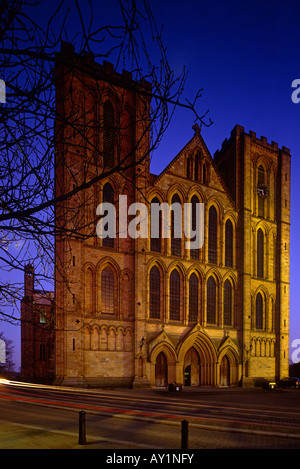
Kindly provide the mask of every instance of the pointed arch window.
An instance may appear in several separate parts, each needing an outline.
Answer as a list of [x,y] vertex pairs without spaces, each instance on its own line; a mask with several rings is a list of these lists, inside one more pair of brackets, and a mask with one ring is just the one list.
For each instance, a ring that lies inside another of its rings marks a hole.
[[[130,108],[125,107],[122,118],[122,125],[120,129],[120,137],[122,137],[122,157],[123,161],[127,164],[129,159],[130,162],[133,155],[135,146],[135,129],[133,113]],[[118,164],[120,163],[119,154],[118,152]]]
[[[180,209],[178,205],[177,205],[178,211],[175,206],[175,209],[171,211],[171,254],[176,256],[180,256],[181,254],[181,237],[177,237],[177,230],[180,229],[180,235],[181,233],[181,202],[180,197],[176,193],[172,198],[172,202],[171,200],[172,205],[175,204],[179,204],[180,205]],[[177,225],[175,224],[179,225],[180,222],[180,226],[175,226]]]
[[198,318],[198,290],[199,292],[198,283],[198,279],[196,274],[192,273],[189,279],[189,321],[193,322],[197,322]]
[[190,179],[192,178],[193,174],[193,161],[191,156],[187,158],[187,178]]
[[114,160],[115,138],[115,124],[114,107],[110,101],[105,101],[103,107],[103,140],[104,162],[104,166],[106,169],[114,167]]
[[226,326],[231,326],[232,324],[232,286],[229,280],[227,279],[224,284],[223,295],[223,324]]
[[[157,217],[152,216],[155,206],[156,203],[157,209],[160,203],[158,198],[156,196],[151,202],[151,223],[159,223],[158,232],[158,237],[152,237],[152,235],[151,234],[150,243],[150,247],[151,251],[160,252],[161,252],[161,246],[162,226],[162,218],[161,211],[159,211],[158,220]],[[152,210],[152,205],[154,206]]]
[[[258,197],[258,216],[263,217],[264,217],[264,208],[265,200],[263,197],[259,196]],[[265,176],[264,169],[262,165],[260,165],[258,169],[258,184],[264,184],[265,182]]]
[[153,266],[150,271],[149,286],[149,287],[150,318],[157,319],[161,318],[160,317],[160,306],[161,302],[160,291],[160,272],[157,266]]
[[[110,183],[106,183],[103,188],[103,203],[107,203],[114,204],[114,191]],[[103,246],[110,247],[114,247],[114,238],[112,237],[108,237],[108,235],[105,239],[104,237],[102,241]],[[104,230],[107,231],[108,229],[107,225],[108,224],[104,225]]]
[[264,236],[263,232],[260,228],[257,232],[257,277],[263,278],[264,276]]
[[216,322],[216,303],[217,305],[216,298],[216,283],[213,277],[209,277],[208,281],[207,282],[207,323],[210,324],[215,324]]
[[[196,211],[198,207],[197,204],[199,204],[199,200],[197,196],[195,195],[194,195],[191,200],[192,207],[191,220],[191,228],[193,232],[195,232],[197,227],[196,220]],[[195,260],[199,260],[199,249],[191,249],[190,252],[190,258]],[[196,238],[196,234],[192,240],[191,238],[191,242],[195,241]]]
[[256,313],[255,317],[256,329],[263,329],[263,299],[261,293],[258,293],[256,297]]
[[169,292],[170,296],[169,301],[169,312],[170,320],[174,320],[179,321],[180,319],[180,301],[181,297],[180,292],[181,288],[180,275],[178,271],[177,270],[173,270],[170,276],[170,285]]
[[228,268],[233,266],[233,227],[232,223],[229,219],[226,221],[225,228],[225,264]]
[[194,175],[194,179],[195,181],[199,181],[200,164],[200,155],[197,153],[195,156],[195,160]]
[[115,314],[116,291],[115,290],[115,279],[114,274],[110,267],[107,267],[102,270],[101,275],[101,313],[105,314],[109,314],[111,315]]
[[209,230],[208,251],[208,261],[212,263],[217,263],[217,212],[215,207],[211,206],[209,210]]
[[40,324],[45,324],[47,323],[47,319],[46,312],[45,308],[43,308],[40,310],[39,319]]
[[202,183],[205,184],[207,183],[207,170],[206,165],[207,164],[203,163],[202,170]]

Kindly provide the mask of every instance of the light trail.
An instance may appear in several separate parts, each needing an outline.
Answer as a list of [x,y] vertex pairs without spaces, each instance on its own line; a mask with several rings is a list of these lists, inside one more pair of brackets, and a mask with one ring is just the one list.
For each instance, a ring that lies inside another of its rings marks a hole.
[[[176,423],[180,424],[182,419],[188,418],[186,414],[169,414],[157,412],[149,412],[133,410],[109,408],[105,407],[93,406],[84,404],[55,402],[46,400],[15,397],[2,395],[0,393],[0,398],[21,402],[25,402],[50,406],[60,406],[58,407],[90,411],[91,414],[95,412],[102,413],[110,413],[114,417],[120,418],[121,417],[131,416],[134,418],[151,418],[155,424],[156,421],[158,424],[161,419],[169,419]],[[197,417],[188,415],[189,419],[194,422],[214,422],[214,424],[222,422],[225,423],[246,423],[242,420],[230,419],[210,417]],[[278,426],[278,424],[273,424],[262,422],[256,424],[264,426]]]
[[[17,387],[27,388],[37,390],[58,391],[58,398],[60,393],[65,392],[71,394],[77,393],[83,398],[96,398],[132,402],[144,403],[146,404],[153,403],[163,405],[167,404],[170,406],[179,404],[181,408],[195,412],[203,410],[210,411],[235,412],[243,412],[244,416],[250,415],[251,417],[255,416],[253,408],[227,405],[215,404],[210,401],[206,401],[202,404],[197,401],[189,402],[185,402],[172,396],[172,400],[168,399],[161,400],[135,396],[129,397],[115,391],[114,394],[108,394],[103,391],[99,391],[73,388],[16,381],[4,379],[0,379],[0,384],[6,385],[12,388]],[[111,407],[106,408],[91,406],[82,403],[78,404],[55,401],[46,401],[43,400],[39,401],[50,405],[57,405],[71,407],[82,408],[107,412],[132,413],[139,415],[156,415],[154,416],[164,415],[169,418],[180,418],[173,415],[135,410],[127,410]],[[255,409],[261,413],[257,416],[261,418],[263,413],[267,415],[290,416],[296,417],[300,415],[300,411],[281,410],[261,408]],[[206,416],[202,418],[188,415],[193,419],[210,420],[216,420],[216,416],[212,417]],[[16,392],[21,393],[21,391],[11,389],[10,392]],[[229,421],[233,422],[238,420],[233,419],[229,420],[224,419],[223,421]],[[38,400],[32,399],[27,402],[39,402]],[[179,414],[183,417],[187,414]]]

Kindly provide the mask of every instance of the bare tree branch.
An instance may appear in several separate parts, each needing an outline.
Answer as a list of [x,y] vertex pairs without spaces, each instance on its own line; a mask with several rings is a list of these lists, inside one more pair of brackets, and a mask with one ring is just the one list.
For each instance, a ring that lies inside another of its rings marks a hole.
[[[211,125],[206,121],[207,113],[198,109],[201,90],[197,91],[193,100],[184,99],[183,94],[187,79],[186,69],[176,77],[168,61],[161,30],[157,27],[148,2],[144,0],[119,0],[121,24],[99,25],[99,18],[95,18],[93,2],[89,1],[88,12],[82,7],[87,4],[79,0],[61,1],[49,13],[49,2],[35,1],[3,0],[0,6],[0,76],[6,84],[6,104],[0,104],[0,213],[0,231],[2,238],[0,245],[0,319],[18,317],[19,302],[23,294],[22,285],[24,264],[29,262],[36,264],[36,282],[54,283],[54,240],[58,234],[70,237],[83,238],[95,235],[95,219],[88,221],[80,215],[80,207],[87,203],[93,208],[92,200],[102,180],[116,173],[128,179],[128,171],[148,161],[160,142],[177,108],[182,107],[189,110],[197,123]],[[115,134],[120,146],[117,163],[113,167],[97,163],[103,161],[103,150],[99,144],[99,135],[103,130],[103,121],[99,118],[95,127],[96,106],[100,108],[104,101],[103,87],[87,86],[89,74],[99,65],[107,83],[117,86],[122,81],[135,82],[140,100],[145,102],[145,110],[151,100],[150,114],[142,111],[133,124],[142,129],[133,146],[125,145],[129,123],[118,114]],[[68,168],[68,190],[61,190],[55,176],[55,166],[63,163],[64,155],[70,148],[82,158],[82,171],[79,179],[75,160]],[[72,36],[70,32],[75,13],[81,30]],[[37,8],[44,12],[45,23],[38,24],[34,19]],[[57,91],[57,79],[69,84],[61,96]],[[105,62],[98,64],[108,57],[114,62],[113,68]],[[150,136],[149,146],[145,149],[143,141]],[[62,51],[73,47],[77,50],[69,54]],[[122,66],[129,72],[116,73]],[[85,91],[79,98],[77,94],[83,86]],[[88,99],[91,95],[97,96],[96,102]],[[81,98],[85,106],[77,106]],[[63,75],[58,75],[58,70],[63,70]],[[63,207],[61,214],[57,207]],[[57,131],[59,122],[61,131]]]

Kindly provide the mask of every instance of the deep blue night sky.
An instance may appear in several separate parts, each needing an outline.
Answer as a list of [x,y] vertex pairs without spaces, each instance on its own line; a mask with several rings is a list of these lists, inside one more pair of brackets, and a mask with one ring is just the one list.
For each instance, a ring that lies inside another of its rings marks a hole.
[[[294,90],[291,86],[294,79],[300,78],[300,32],[298,16],[300,5],[299,1],[268,0],[239,2],[232,0],[227,2],[215,1],[206,2],[189,0],[183,4],[177,1],[153,2],[153,9],[157,17],[165,26],[165,35],[169,48],[169,59],[174,67],[186,65],[190,73],[187,91],[193,93],[199,88],[203,88],[203,111],[210,109],[209,115],[214,123],[211,127],[202,129],[203,137],[212,155],[220,147],[223,140],[230,136],[231,129],[237,124],[243,125],[246,132],[253,129],[258,137],[265,136],[268,140],[277,142],[279,147],[285,146],[291,149],[292,159],[291,227],[290,314],[290,344],[300,336],[300,315],[299,270],[300,252],[298,244],[300,237],[299,209],[300,199],[299,189],[297,184],[300,171],[300,105],[292,102],[291,95]],[[192,136],[192,117],[188,111],[180,111],[176,115],[159,149],[153,157],[152,170],[159,172],[162,165],[176,155]],[[290,354],[294,350],[290,346]]]
[[[164,24],[163,35],[167,48],[170,65],[176,73],[180,73],[183,66],[187,67],[189,74],[185,92],[188,98],[192,98],[199,88],[203,88],[203,96],[199,103],[203,112],[209,109],[209,116],[213,122],[212,127],[202,129],[202,135],[212,155],[217,150],[236,124],[242,125],[246,132],[253,130],[258,135],[267,137],[268,142],[275,141],[280,147],[285,146],[291,149],[292,159],[291,237],[290,342],[300,337],[300,316],[298,312],[300,305],[299,272],[297,266],[300,259],[299,247],[297,243],[300,236],[300,225],[298,205],[300,201],[299,191],[297,184],[300,171],[300,104],[294,104],[291,99],[293,90],[291,86],[293,80],[300,77],[300,35],[299,20],[300,0],[220,1],[187,0],[183,2],[178,0],[151,0],[150,4],[158,25]],[[159,148],[152,157],[151,172],[158,173],[164,168],[192,137],[193,115],[187,110],[178,109],[169,127]],[[95,2],[95,18],[99,18],[99,25],[110,21],[111,17],[117,13],[117,0],[109,3],[102,1]],[[0,329],[5,331],[6,337],[13,340],[15,345],[17,366],[19,366],[19,329],[15,326],[3,327],[1,323]]]

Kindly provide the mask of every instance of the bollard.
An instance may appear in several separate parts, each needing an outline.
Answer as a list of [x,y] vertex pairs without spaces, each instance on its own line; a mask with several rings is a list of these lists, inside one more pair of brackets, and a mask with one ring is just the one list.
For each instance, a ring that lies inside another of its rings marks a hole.
[[181,423],[181,449],[188,449],[188,421],[184,420]]
[[78,444],[81,445],[85,445],[86,443],[86,415],[84,411],[80,411],[79,414],[79,437]]

